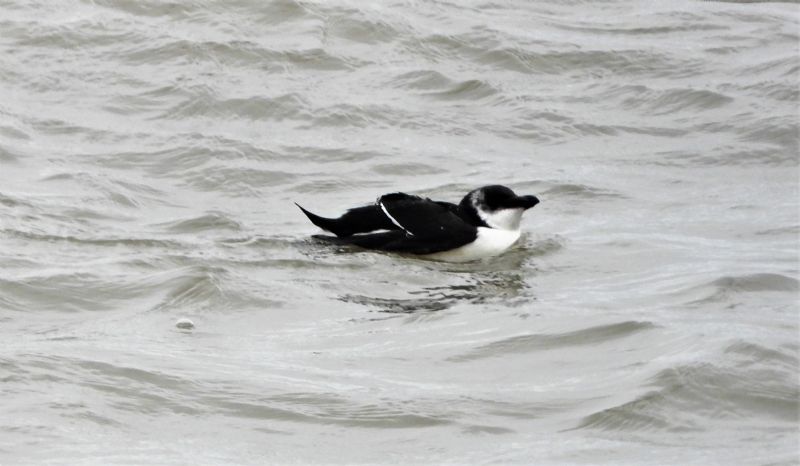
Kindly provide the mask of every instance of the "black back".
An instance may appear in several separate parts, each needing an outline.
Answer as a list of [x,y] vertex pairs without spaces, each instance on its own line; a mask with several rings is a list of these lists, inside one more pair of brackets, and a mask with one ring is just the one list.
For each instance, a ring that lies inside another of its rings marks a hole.
[[[339,244],[351,244],[370,249],[417,254],[427,254],[445,251],[457,248],[475,240],[477,233],[477,227],[461,217],[459,207],[451,203],[439,202],[403,193],[392,193],[380,197],[375,205],[351,209],[337,219],[320,217],[298,206],[314,224],[337,235],[337,237],[323,236],[314,237]],[[380,232],[375,230],[389,230]]]
[[477,236],[477,228],[466,222],[456,213],[457,209],[453,204],[432,201],[427,199],[402,193],[393,193],[382,196],[378,201],[378,205],[406,232],[405,238],[399,238],[385,245],[382,249],[386,250],[419,254],[425,254],[450,250],[464,245],[475,240]]

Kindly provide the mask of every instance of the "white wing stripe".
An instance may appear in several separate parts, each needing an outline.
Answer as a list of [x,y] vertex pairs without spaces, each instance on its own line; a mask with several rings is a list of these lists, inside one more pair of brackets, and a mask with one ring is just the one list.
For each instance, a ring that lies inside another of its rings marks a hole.
[[404,231],[410,236],[414,236],[414,234],[403,227],[395,218],[391,216],[386,208],[381,201],[380,203],[379,201],[379,205],[386,216],[390,219],[392,223]]

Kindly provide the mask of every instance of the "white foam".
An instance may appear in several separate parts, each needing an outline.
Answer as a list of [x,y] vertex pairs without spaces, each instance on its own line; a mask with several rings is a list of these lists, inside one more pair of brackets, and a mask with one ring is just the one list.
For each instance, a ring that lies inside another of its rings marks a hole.
[[178,320],[177,321],[175,325],[175,326],[180,329],[185,330],[190,330],[194,328],[195,326],[193,322],[190,319],[186,318],[182,318]]

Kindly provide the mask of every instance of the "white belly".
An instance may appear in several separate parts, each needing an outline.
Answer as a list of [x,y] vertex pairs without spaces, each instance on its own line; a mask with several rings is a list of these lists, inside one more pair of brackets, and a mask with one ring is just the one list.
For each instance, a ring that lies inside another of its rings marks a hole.
[[494,256],[498,255],[510,248],[520,238],[520,230],[505,230],[481,227],[478,227],[478,234],[476,240],[468,244],[452,250],[424,255],[422,257],[438,260],[452,262],[466,262]]

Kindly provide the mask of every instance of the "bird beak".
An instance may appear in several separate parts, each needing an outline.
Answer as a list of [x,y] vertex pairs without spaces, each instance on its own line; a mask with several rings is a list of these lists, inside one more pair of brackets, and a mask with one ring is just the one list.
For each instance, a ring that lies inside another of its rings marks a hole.
[[535,196],[531,195],[527,195],[525,196],[517,196],[513,203],[515,207],[522,208],[526,210],[533,207],[539,203],[539,199]]

